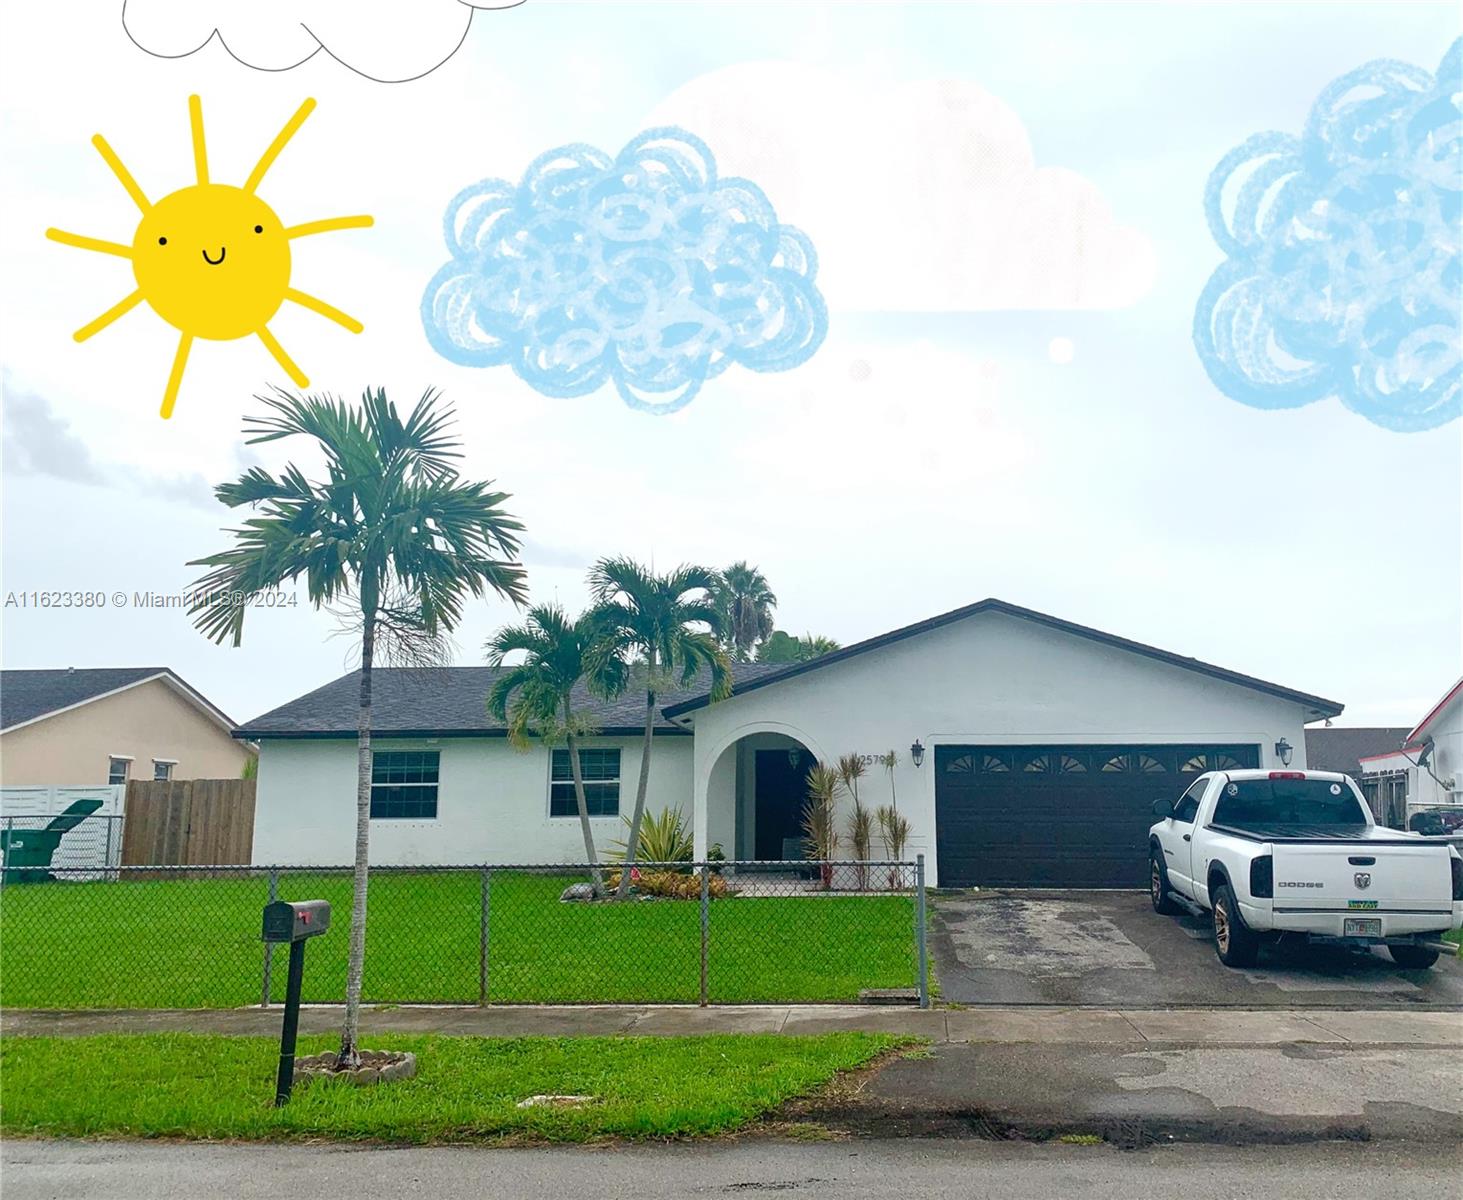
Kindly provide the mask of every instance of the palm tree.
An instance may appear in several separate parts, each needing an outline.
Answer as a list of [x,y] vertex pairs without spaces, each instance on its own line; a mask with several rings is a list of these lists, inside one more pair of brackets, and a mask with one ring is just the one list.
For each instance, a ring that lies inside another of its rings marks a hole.
[[738,561],[720,573],[714,594],[723,619],[722,646],[739,662],[751,661],[753,647],[769,638],[773,631],[773,612],[778,602],[761,570],[743,561]]
[[487,699],[488,712],[507,722],[510,743],[526,749],[534,732],[550,747],[562,738],[567,748],[587,862],[593,864],[592,881],[596,896],[604,891],[590,822],[577,741],[595,731],[592,723],[574,710],[572,696],[575,686],[584,679],[591,691],[603,696],[614,696],[625,689],[627,668],[623,656],[597,636],[592,618],[587,614],[571,622],[559,605],[542,605],[528,609],[525,624],[500,628],[487,645],[489,665],[501,670],[508,654],[523,651],[525,658],[496,679]]
[[768,637],[757,646],[756,661],[763,663],[797,663],[804,662],[842,648],[840,643],[824,636],[808,634],[799,639],[781,630],[774,629]]
[[371,782],[372,673],[375,657],[421,664],[446,661],[449,633],[460,623],[465,599],[492,593],[522,605],[526,599],[524,571],[515,561],[522,525],[500,508],[508,495],[457,476],[460,443],[447,432],[453,414],[428,390],[404,421],[383,390],[367,391],[359,408],[326,396],[301,396],[280,390],[272,397],[259,397],[267,411],[244,422],[248,445],[304,436],[324,453],[326,478],[313,482],[294,464],[277,476],[258,466],[216,489],[217,499],[232,508],[250,506],[260,512],[232,530],[233,547],[189,564],[213,568],[197,582],[189,611],[199,629],[217,643],[241,644],[244,619],[254,596],[303,577],[314,607],[340,606],[360,638],[355,860],[346,1002],[339,1065],[359,1066],[357,1039],[365,946]]
[[800,641],[802,648],[802,657],[800,661],[807,661],[838,650],[842,648],[841,643],[829,637],[807,633]]
[[645,727],[640,772],[617,898],[627,893],[645,805],[656,712],[656,691],[663,681],[678,677],[682,686],[689,685],[703,668],[709,670],[712,699],[721,699],[731,692],[731,678],[727,658],[715,640],[723,631],[722,617],[713,600],[718,575],[705,568],[685,564],[661,576],[626,557],[602,558],[591,569],[588,582],[597,607],[591,617],[609,647],[638,664],[644,675],[646,690]]

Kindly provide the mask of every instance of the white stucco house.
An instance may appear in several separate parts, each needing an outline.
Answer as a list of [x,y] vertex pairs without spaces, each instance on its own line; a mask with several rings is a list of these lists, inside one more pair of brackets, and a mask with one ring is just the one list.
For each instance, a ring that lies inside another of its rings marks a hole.
[[[1142,886],[1146,881],[1146,835],[1154,799],[1175,797],[1203,769],[1305,764],[1305,725],[1341,713],[1341,704],[991,598],[848,647],[803,664],[737,666],[733,696],[713,704],[702,687],[660,696],[648,798],[650,810],[679,805],[692,821],[698,858],[716,843],[730,859],[775,859],[798,854],[806,771],[817,760],[898,753],[894,772],[872,764],[860,788],[865,805],[896,803],[914,827],[908,854],[925,853],[930,881],[945,885]],[[376,673],[372,861],[397,864],[577,862],[583,853],[565,750],[515,750],[483,705],[494,675],[489,668],[465,667]],[[356,675],[350,674],[256,719],[236,732],[260,745],[254,863],[347,863],[353,857]],[[600,732],[585,744],[582,759],[600,846],[624,833],[618,814],[633,804],[642,737],[643,692],[607,703],[584,700]]]
[[[1463,678],[1459,679],[1414,727],[1407,732],[1396,749],[1361,758],[1363,789],[1393,796],[1406,815],[1409,828],[1421,828],[1414,820],[1420,813],[1463,809]],[[1449,819],[1445,825],[1453,829],[1463,828]],[[1439,831],[1435,821],[1425,832]]]

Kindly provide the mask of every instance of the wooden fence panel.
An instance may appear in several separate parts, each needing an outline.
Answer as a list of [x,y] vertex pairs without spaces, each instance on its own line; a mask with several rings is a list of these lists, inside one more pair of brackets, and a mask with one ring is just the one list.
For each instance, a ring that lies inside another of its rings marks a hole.
[[251,861],[256,789],[255,779],[201,779],[166,781],[133,781],[128,784],[121,861],[124,866],[189,866],[247,864]]

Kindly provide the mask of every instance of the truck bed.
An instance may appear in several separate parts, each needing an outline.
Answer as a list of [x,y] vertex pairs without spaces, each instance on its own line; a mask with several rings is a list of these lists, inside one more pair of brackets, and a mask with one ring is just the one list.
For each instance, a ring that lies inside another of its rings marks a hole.
[[[1271,843],[1320,843],[1351,842],[1372,845],[1398,845],[1415,846],[1432,844],[1432,839],[1403,836],[1397,831],[1384,831],[1362,824],[1341,826],[1335,825],[1306,825],[1283,823],[1257,823],[1243,826],[1212,824],[1207,827],[1218,832],[1256,842]],[[1438,839],[1437,844],[1446,845],[1446,839]]]

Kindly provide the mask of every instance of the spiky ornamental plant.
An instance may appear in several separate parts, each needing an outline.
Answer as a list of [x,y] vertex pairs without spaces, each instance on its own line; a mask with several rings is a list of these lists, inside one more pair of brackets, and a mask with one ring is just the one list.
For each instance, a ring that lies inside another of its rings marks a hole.
[[860,865],[869,859],[873,833],[874,821],[872,813],[862,805],[858,789],[858,782],[866,773],[866,768],[859,755],[851,753],[840,757],[837,764],[837,770],[843,787],[852,798],[852,810],[850,814],[849,832],[854,858],[861,863],[856,868],[859,889],[867,888],[867,866]]
[[645,726],[641,765],[627,843],[625,865],[615,897],[623,898],[627,893],[638,844],[648,784],[656,711],[656,694],[664,679],[678,678],[683,687],[691,684],[703,670],[708,672],[711,698],[716,701],[730,694],[732,681],[727,657],[716,641],[723,631],[722,617],[713,599],[719,576],[706,568],[684,565],[659,575],[628,558],[603,558],[590,570],[589,583],[596,606],[592,617],[600,634],[643,675],[646,691]]
[[453,414],[428,390],[405,419],[379,388],[354,406],[327,396],[302,396],[283,391],[261,400],[267,411],[244,422],[247,444],[302,437],[325,457],[325,478],[313,482],[294,464],[276,476],[257,466],[216,489],[217,499],[232,508],[248,506],[261,511],[232,531],[233,547],[189,564],[213,568],[195,584],[189,612],[199,630],[218,643],[241,644],[245,616],[257,596],[303,577],[315,607],[334,607],[360,639],[360,673],[358,711],[355,863],[345,1008],[339,1064],[354,1069],[360,1062],[357,1040],[365,952],[371,783],[372,672],[377,655],[417,665],[444,661],[467,598],[497,595],[520,605],[526,601],[525,575],[516,559],[522,525],[500,508],[508,494],[459,477],[460,442],[448,432]]
[[591,864],[591,881],[596,896],[603,895],[603,881],[590,822],[577,740],[597,732],[593,722],[574,708],[573,691],[582,681],[593,694],[608,697],[620,694],[627,683],[627,666],[622,655],[602,637],[588,614],[571,621],[557,604],[531,607],[522,625],[502,627],[487,644],[488,665],[501,670],[508,655],[521,652],[524,657],[496,679],[485,703],[489,712],[507,723],[510,744],[526,750],[535,734],[550,750],[561,741],[566,744],[587,862]]
[[805,849],[809,857],[820,864],[820,879],[825,890],[831,886],[832,872],[831,861],[837,853],[838,839],[836,824],[836,808],[838,794],[843,785],[837,769],[824,763],[816,763],[810,770],[807,777],[807,794],[802,815]]
[[[880,765],[887,771],[891,793],[891,805],[879,807],[876,815],[888,856],[895,860],[901,860],[911,832],[910,822],[897,809],[896,772],[899,761],[897,752],[891,749],[879,758]],[[889,867],[889,883],[891,890],[898,888],[900,867]]]

